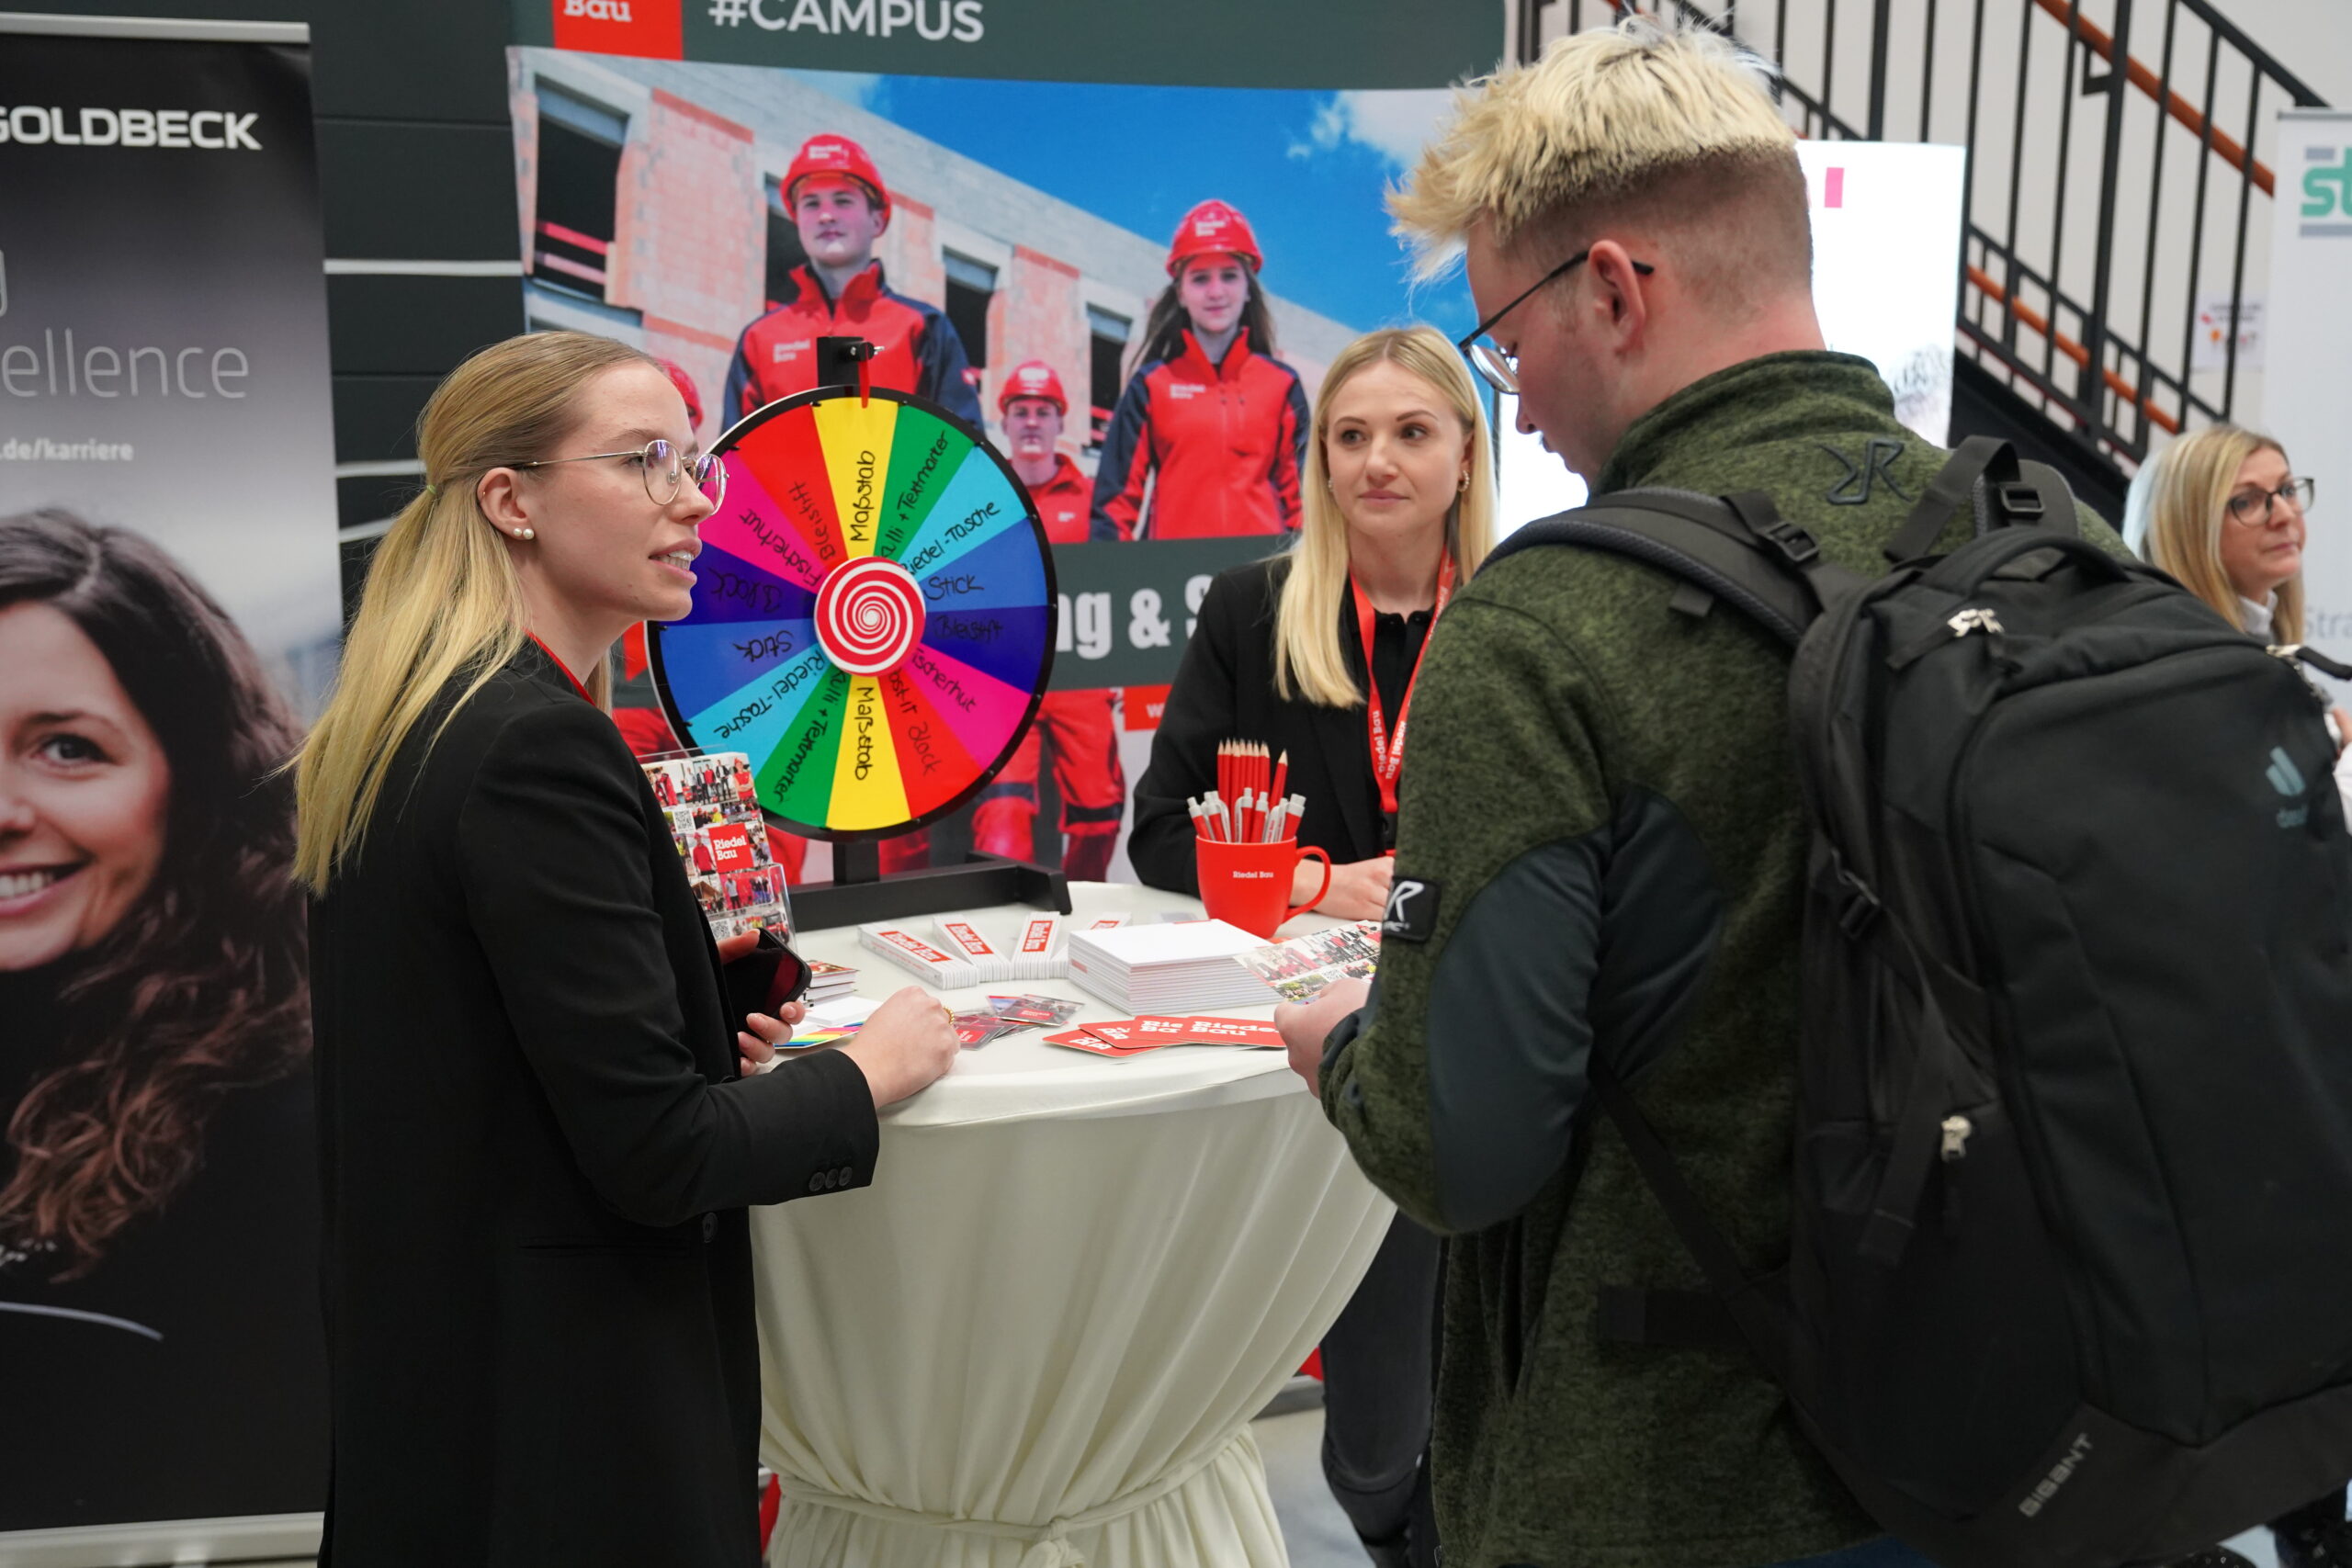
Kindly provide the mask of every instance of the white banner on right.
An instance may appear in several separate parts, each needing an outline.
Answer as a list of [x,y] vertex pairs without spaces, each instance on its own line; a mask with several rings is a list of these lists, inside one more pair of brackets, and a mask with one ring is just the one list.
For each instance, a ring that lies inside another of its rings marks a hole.
[[2352,110],[2290,109],[2281,111],[2275,155],[2276,183],[2263,424],[2284,446],[2294,471],[2316,481],[2316,503],[2304,558],[2307,636],[2313,646],[2338,658],[2352,657],[2352,446],[2346,437],[2352,425]]

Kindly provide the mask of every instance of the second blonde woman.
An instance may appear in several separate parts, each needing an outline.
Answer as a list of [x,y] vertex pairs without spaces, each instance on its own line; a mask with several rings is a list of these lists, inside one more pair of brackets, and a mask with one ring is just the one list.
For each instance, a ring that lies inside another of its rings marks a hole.
[[[1217,742],[1244,739],[1289,756],[1289,790],[1306,798],[1299,841],[1323,848],[1335,864],[1322,912],[1351,919],[1378,919],[1388,893],[1396,806],[1416,671],[1433,621],[1486,556],[1493,540],[1493,471],[1489,434],[1467,367],[1441,333],[1419,327],[1378,331],[1351,344],[1332,361],[1313,411],[1300,540],[1290,552],[1219,575],[1203,603],[1136,795],[1130,856],[1145,884],[1195,892],[1194,831],[1184,803],[1215,787]],[[1400,1215],[1356,1294],[1323,1342],[1327,1404],[1324,1468],[1334,1493],[1377,1563],[1424,1564],[1435,1562],[1426,1466],[1437,1242]],[[1322,872],[1304,865],[1292,901],[1311,897]]]

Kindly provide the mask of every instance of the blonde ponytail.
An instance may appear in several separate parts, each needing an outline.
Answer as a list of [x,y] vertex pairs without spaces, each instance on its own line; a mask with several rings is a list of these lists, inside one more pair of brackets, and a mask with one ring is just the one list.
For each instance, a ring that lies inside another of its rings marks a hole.
[[[449,681],[470,671],[471,681],[442,724],[519,651],[526,637],[521,587],[506,546],[479,507],[474,482],[489,469],[543,457],[570,434],[580,388],[597,372],[625,364],[655,362],[627,345],[582,333],[544,333],[513,338],[475,354],[444,381],[421,415],[419,447],[429,482],[402,511],[377,550],[345,645],[336,688],[294,762],[299,829],[294,873],[312,891],[323,891],[340,864],[362,841],[396,753]],[[589,694],[601,705],[609,702],[609,675],[601,668],[587,677]]]

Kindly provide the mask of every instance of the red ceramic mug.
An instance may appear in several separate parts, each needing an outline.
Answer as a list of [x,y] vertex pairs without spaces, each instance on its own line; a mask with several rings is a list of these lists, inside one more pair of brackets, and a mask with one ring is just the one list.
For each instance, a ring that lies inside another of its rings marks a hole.
[[[1329,855],[1317,846],[1301,850],[1294,839],[1273,843],[1235,842],[1201,839],[1195,840],[1201,899],[1208,915],[1272,941],[1277,928],[1289,917],[1314,908],[1328,892],[1331,874]],[[1324,878],[1314,897],[1295,908],[1287,904],[1295,865],[1307,855],[1322,862]]]

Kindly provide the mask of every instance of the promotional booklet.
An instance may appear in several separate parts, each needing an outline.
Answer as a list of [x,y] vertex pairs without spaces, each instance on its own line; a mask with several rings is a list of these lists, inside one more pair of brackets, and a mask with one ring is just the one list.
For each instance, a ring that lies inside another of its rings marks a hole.
[[1367,920],[1310,932],[1280,943],[1261,946],[1236,955],[1236,962],[1250,971],[1288,1002],[1305,1003],[1340,977],[1371,978],[1376,970],[1379,952],[1379,922]]
[[715,937],[722,939],[774,926],[787,939],[793,935],[784,867],[775,863],[746,754],[720,752],[649,761],[640,764],[666,817],[693,889]]

